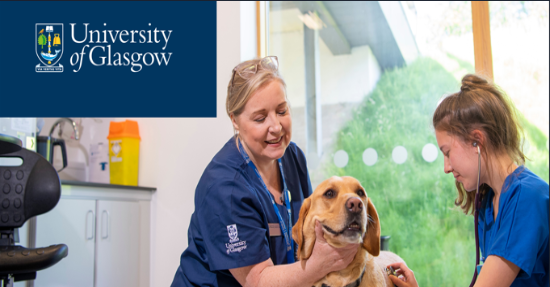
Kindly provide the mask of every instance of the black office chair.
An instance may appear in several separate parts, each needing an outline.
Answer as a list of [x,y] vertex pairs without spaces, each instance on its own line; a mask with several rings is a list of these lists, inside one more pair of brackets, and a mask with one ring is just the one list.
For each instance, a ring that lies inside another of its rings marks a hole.
[[30,218],[47,212],[55,207],[60,198],[61,192],[61,186],[58,174],[51,164],[40,155],[21,147],[22,143],[18,138],[0,134],[0,158],[18,158],[22,160],[22,164],[17,166],[0,166],[0,286],[11,287],[14,281],[32,280],[36,278],[36,272],[54,265],[68,255],[68,247],[64,244],[60,244],[42,248],[26,248],[22,246],[15,245],[15,240],[18,236],[17,229],[23,225]]

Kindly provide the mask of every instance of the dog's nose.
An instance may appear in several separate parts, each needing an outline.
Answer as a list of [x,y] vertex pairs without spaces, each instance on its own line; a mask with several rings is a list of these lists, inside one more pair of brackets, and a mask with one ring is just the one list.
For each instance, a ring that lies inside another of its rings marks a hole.
[[346,206],[349,211],[353,213],[358,213],[362,211],[363,205],[362,201],[358,198],[354,197],[349,199],[348,199],[346,203]]

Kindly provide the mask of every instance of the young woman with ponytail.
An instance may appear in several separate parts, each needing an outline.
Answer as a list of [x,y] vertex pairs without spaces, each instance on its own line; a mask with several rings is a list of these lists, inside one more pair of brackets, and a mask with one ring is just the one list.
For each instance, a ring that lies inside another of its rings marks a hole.
[[[465,214],[478,214],[477,223],[481,261],[470,286],[549,286],[549,185],[523,165],[526,158],[521,149],[522,133],[514,106],[503,91],[492,83],[477,75],[469,74],[463,77],[460,91],[444,98],[434,112],[433,123],[438,144],[444,156],[444,172],[454,174],[457,193],[455,205],[460,207]],[[390,276],[396,286],[418,286],[411,270],[403,263],[391,265],[398,270],[400,277]],[[475,206],[476,190],[479,190],[480,204]]]

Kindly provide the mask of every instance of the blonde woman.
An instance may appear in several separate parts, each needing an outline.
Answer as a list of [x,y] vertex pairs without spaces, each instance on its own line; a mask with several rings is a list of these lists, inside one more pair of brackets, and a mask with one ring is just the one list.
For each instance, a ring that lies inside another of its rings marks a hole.
[[316,225],[317,239],[312,255],[305,264],[295,261],[295,245],[291,236],[291,230],[297,219],[302,202],[312,191],[304,153],[291,141],[292,123],[289,104],[286,95],[285,82],[279,74],[277,57],[272,56],[261,59],[247,61],[235,67],[228,88],[226,108],[236,134],[223,146],[204,171],[195,192],[195,211],[192,216],[188,234],[188,247],[182,254],[180,264],[171,286],[310,286],[330,272],[344,269],[354,258],[358,245],[352,245],[339,249],[331,247],[324,241],[322,228]]

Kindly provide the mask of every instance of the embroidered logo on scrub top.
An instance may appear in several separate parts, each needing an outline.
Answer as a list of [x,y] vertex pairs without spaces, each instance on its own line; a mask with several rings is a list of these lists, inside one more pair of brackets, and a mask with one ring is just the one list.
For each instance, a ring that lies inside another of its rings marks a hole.
[[237,224],[227,225],[228,234],[230,239],[230,243],[235,243],[233,242],[239,241],[237,228],[236,225]]
[[239,241],[238,234],[238,232],[236,224],[231,224],[233,225],[228,225],[227,228],[229,239],[229,243],[226,243],[225,245],[227,249],[227,254],[233,253],[236,252],[240,252],[245,249],[247,248],[246,241]]

